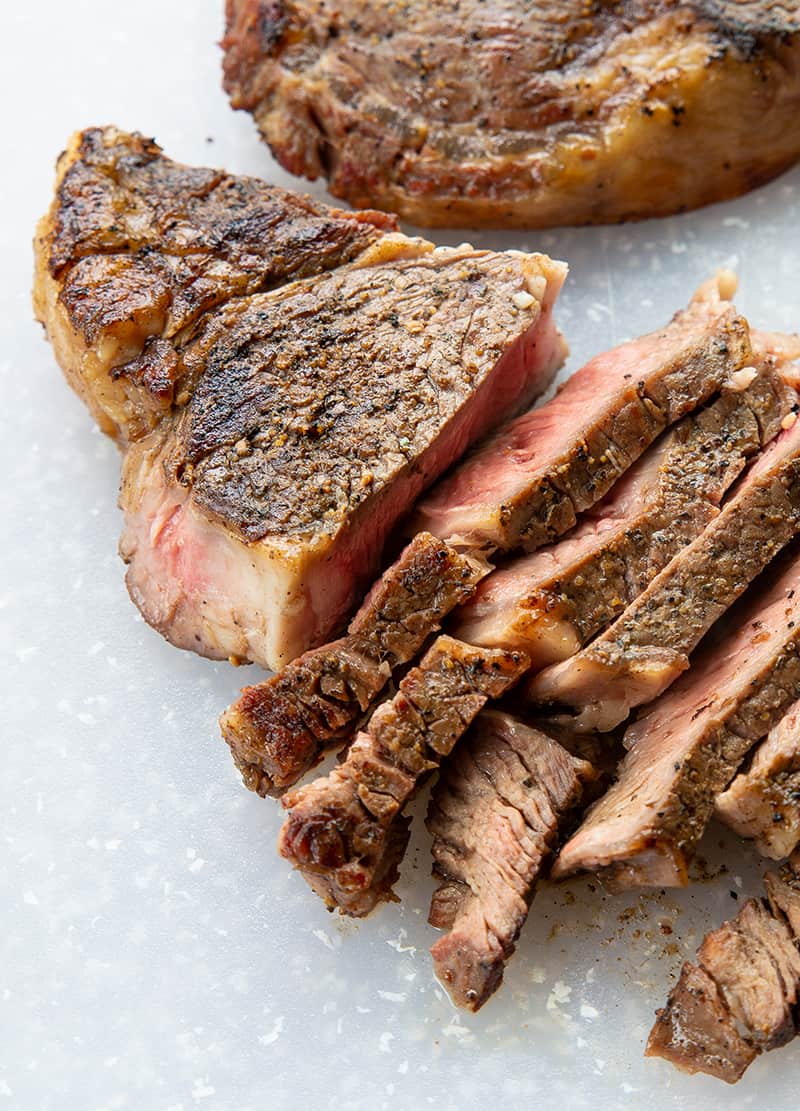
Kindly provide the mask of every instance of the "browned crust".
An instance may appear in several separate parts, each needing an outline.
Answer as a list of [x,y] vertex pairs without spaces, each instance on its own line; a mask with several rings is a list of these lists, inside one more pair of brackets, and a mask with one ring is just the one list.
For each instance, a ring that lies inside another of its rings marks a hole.
[[121,440],[141,438],[175,407],[187,401],[193,387],[177,355],[185,335],[205,314],[235,297],[275,288],[293,279],[320,273],[349,261],[396,224],[392,217],[373,212],[348,214],[251,178],[236,177],[219,170],[188,167],[167,159],[153,140],[108,126],[75,133],[58,160],[54,201],[36,229],[33,310],[45,328],[67,380],[85,402],[103,430]]
[[240,698],[224,713],[219,723],[246,786],[260,795],[279,795],[319,760],[324,748],[350,733],[386,684],[394,668],[412,659],[449,611],[472,594],[478,581],[490,568],[424,533],[418,535],[385,575],[350,625],[346,638],[304,654],[266,682],[244,689]]
[[421,226],[541,226],[609,222],[669,214],[745,193],[792,165],[800,153],[800,17],[796,5],[728,0],[624,0],[587,6],[578,0],[557,0],[524,9],[501,0],[429,5],[420,0],[404,5],[402,18],[391,5],[366,6],[351,0],[327,8],[304,0],[226,0],[224,84],[234,107],[249,110],[278,160],[291,172],[314,179],[326,175],[332,192],[358,205],[375,204]]

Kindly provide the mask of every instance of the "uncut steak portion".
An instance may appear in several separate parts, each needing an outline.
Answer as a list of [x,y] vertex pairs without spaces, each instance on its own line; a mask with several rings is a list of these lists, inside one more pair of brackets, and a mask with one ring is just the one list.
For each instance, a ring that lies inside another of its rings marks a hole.
[[598,872],[613,888],[686,885],[689,861],[712,813],[716,795],[727,787],[748,750],[777,723],[800,694],[800,564],[796,545],[775,566],[769,568],[698,654],[690,670],[626,731],[624,742],[629,751],[619,769],[617,782],[589,811],[582,825],[561,851],[552,871],[559,878],[580,870]]
[[423,529],[443,538],[510,552],[522,546],[531,551],[553,541],[576,524],[577,514],[596,504],[664,429],[710,398],[739,370],[753,361],[748,325],[730,303],[737,279],[728,271],[699,288],[688,308],[678,313],[667,327],[597,356],[570,377],[550,402],[517,418],[490,437],[421,500],[411,522],[412,529]]
[[449,631],[467,642],[488,646],[520,647],[530,656],[533,672],[572,655],[621,614],[678,551],[690,543],[717,514],[723,496],[741,472],[747,460],[780,431],[782,421],[796,401],[796,394],[781,380],[773,356],[761,354],[757,368],[737,372],[740,381],[748,383],[743,390],[725,389],[714,403],[686,417],[647,451],[601,502],[586,513],[574,530],[556,544],[507,563],[482,582],[474,596],[453,615]]
[[246,786],[262,795],[280,793],[317,762],[324,747],[348,737],[386,685],[394,669],[413,660],[430,634],[437,630],[443,617],[472,593],[478,580],[490,570],[489,565],[468,553],[458,553],[430,535],[421,532],[371,590],[342,639],[305,653],[268,680],[244,689],[241,696],[221,718],[222,731]]
[[226,0],[224,84],[234,107],[250,111],[277,159],[292,173],[327,178],[330,191],[356,204],[378,204],[419,225],[561,226],[665,215],[737,195],[774,176],[800,157],[800,16],[793,0],[779,5],[762,0],[624,0],[620,3],[561,0],[524,4],[510,0],[411,0],[402,5],[346,0],[333,4],[304,0]]
[[239,657],[275,669],[338,632],[375,577],[387,535],[425,487],[498,419],[528,403],[546,387],[565,354],[551,311],[566,269],[543,256],[443,248],[386,235],[351,265],[265,293],[235,299],[204,318],[180,352],[181,363],[198,383],[181,416],[132,446],[126,458],[121,498],[126,522],[120,549],[129,566],[127,586],[146,619],[176,644],[216,658]]
[[646,1055],[663,1057],[688,1073],[704,1072],[730,1083],[737,1081],[759,1053],[783,1046],[798,1033],[798,1002],[800,994],[800,858],[776,873],[768,873],[764,879],[768,899],[749,899],[737,916],[705,937],[697,953],[697,964],[686,963],[665,1007],[657,1012],[657,1018],[648,1042]]
[[440,885],[432,897],[429,922],[447,932],[431,949],[436,973],[456,1005],[476,1012],[500,986],[506,961],[512,956],[538,881],[548,863],[564,817],[580,802],[585,783],[596,776],[590,763],[575,758],[544,733],[498,711],[484,710],[447,760],[431,796],[426,823],[433,837],[434,874]]
[[795,420],[752,465],[721,512],[689,546],[683,548],[612,625],[579,653],[540,672],[526,688],[526,696],[538,703],[567,708],[575,717],[570,719],[573,727],[607,731],[626,719],[631,709],[657,698],[689,665],[688,657],[704,635],[772,559],[800,530],[800,421]]
[[357,734],[343,762],[329,774],[283,796],[283,805],[291,811],[278,839],[281,854],[299,868],[308,882],[330,907],[352,916],[366,916],[380,900],[390,898],[407,837],[407,821],[401,812],[422,781],[451,750],[489,699],[498,698],[513,686],[528,664],[522,653],[471,647],[444,635],[438,638],[417,666],[404,677],[395,696],[376,710],[363,732]]
[[796,702],[755,750],[748,769],[737,776],[727,789],[717,797],[715,815],[742,837],[753,839],[760,852],[768,857],[778,860],[789,856],[800,842],[800,702]]
[[58,162],[54,202],[37,229],[34,306],[67,379],[88,406],[101,428],[123,442],[140,438],[189,397],[194,383],[176,355],[184,333],[206,313],[233,298],[267,290],[347,264],[396,226],[392,218],[376,212],[346,213],[249,177],[232,176],[220,170],[189,167],[168,159],[153,140],[112,127],[88,129],[73,135]]

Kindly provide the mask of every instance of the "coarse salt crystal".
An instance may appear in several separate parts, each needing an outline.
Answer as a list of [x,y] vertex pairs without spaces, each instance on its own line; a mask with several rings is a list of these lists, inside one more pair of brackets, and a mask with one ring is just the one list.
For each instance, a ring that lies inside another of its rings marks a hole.
[[523,310],[528,308],[535,303],[535,297],[530,293],[523,291],[518,291],[511,297],[514,304],[518,309]]
[[736,391],[742,391],[749,387],[758,376],[758,372],[756,368],[752,366],[745,366],[731,374],[726,384],[730,388]]
[[547,286],[547,279],[541,274],[529,274],[526,280],[527,288],[537,301],[543,301]]

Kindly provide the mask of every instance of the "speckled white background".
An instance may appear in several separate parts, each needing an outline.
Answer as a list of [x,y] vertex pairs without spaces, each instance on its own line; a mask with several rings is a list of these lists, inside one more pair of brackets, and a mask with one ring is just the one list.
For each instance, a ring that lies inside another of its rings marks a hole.
[[[4,6],[0,52],[5,154],[0,182],[0,365],[2,437],[0,620],[3,765],[0,792],[0,1107],[28,1111],[164,1111],[317,1108],[521,1108],[539,1104],[573,1108],[796,1107],[800,1042],[757,1063],[735,1091],[703,1078],[688,1079],[640,1056],[646,1029],[685,953],[693,952],[701,931],[735,909],[730,892],[755,892],[760,867],[713,830],[703,849],[717,880],[665,897],[600,898],[583,882],[542,890],[502,991],[478,1017],[458,1016],[431,978],[427,950],[434,937],[424,918],[431,887],[425,839],[418,828],[399,889],[404,900],[359,925],[332,917],[274,853],[280,812],[242,789],[215,726],[216,716],[253,674],[179,654],[143,625],[125,594],[118,558],[117,455],[66,388],[30,312],[30,234],[49,200],[54,158],[73,128],[109,122],[154,134],[173,157],[288,181],[256,139],[249,117],[231,112],[219,86],[220,0],[140,0],[135,4],[64,1]],[[800,329],[800,169],[752,196],[690,216],[630,228],[473,237],[482,244],[540,247],[569,260],[572,269],[559,317],[573,344],[572,368],[589,354],[662,323],[719,264],[736,265],[742,277],[740,305],[761,326]]]

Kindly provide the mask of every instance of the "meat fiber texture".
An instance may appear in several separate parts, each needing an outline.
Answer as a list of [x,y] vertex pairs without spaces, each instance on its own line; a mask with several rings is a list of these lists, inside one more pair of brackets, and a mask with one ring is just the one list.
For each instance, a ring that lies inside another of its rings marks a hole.
[[445,764],[431,797],[426,823],[433,837],[434,875],[440,884],[432,898],[429,922],[447,931],[431,949],[435,971],[456,1005],[476,1012],[500,986],[505,966],[526,919],[537,881],[546,869],[566,818],[581,799],[586,782],[596,778],[591,763],[575,758],[548,735],[498,711],[484,710]]
[[716,800],[715,815],[742,837],[752,839],[761,853],[777,861],[790,856],[800,842],[800,703],[795,703],[755,750],[749,765]]
[[598,355],[570,377],[550,402],[517,418],[491,436],[420,501],[409,527],[427,530],[441,538],[507,552],[520,548],[534,550],[550,543],[576,524],[578,514],[594,506],[664,430],[713,396],[737,370],[753,363],[748,324],[729,302],[736,288],[736,276],[725,270],[698,290],[688,307],[662,329]]
[[125,458],[121,501],[126,521],[120,549],[129,566],[128,589],[147,620],[181,648],[278,667],[339,631],[378,571],[386,536],[424,488],[496,422],[526,406],[547,387],[566,351],[551,314],[566,268],[542,255],[443,248],[396,233],[392,219],[377,213],[343,213],[257,181],[172,164],[151,141],[110,128],[79,133],[59,162],[55,201],[38,230],[35,305],[66,374],[106,431],[131,444]]
[[559,878],[581,869],[597,872],[614,887],[686,885],[689,861],[713,811],[715,796],[727,787],[749,749],[779,721],[800,694],[800,565],[795,544],[778,564],[768,569],[755,589],[751,589],[725,623],[703,647],[690,670],[627,729],[624,742],[629,751],[621,765],[616,783],[590,811],[576,833],[563,848],[552,872]]
[[226,0],[224,84],[234,107],[249,111],[276,158],[293,174],[327,178],[330,191],[356,205],[377,204],[418,225],[562,226],[666,215],[738,195],[793,164],[800,152],[800,17],[795,3],[773,4],[763,0],[670,3],[665,0],[587,6],[580,0],[555,0],[526,6],[510,0],[460,0],[456,5],[414,0],[401,6],[345,0],[332,6],[305,0]]
[[407,821],[402,812],[422,781],[447,756],[489,699],[497,699],[514,686],[527,666],[527,658],[519,652],[475,648],[441,635],[421,660],[401,681],[396,695],[377,709],[365,729],[355,737],[342,763],[329,774],[283,796],[283,803],[291,812],[280,834],[280,853],[298,868],[329,907],[353,916],[367,915],[379,901],[390,897],[400,858],[405,848]]
[[686,963],[665,1007],[659,1012],[648,1042],[647,1055],[662,1057],[689,1073],[703,1072],[731,1083],[737,1081],[759,1053],[783,1046],[798,1033],[797,1006],[800,995],[800,857],[796,857],[778,873],[768,873],[764,880],[768,899],[749,899],[736,917],[705,937],[697,953],[697,964]]
[[689,656],[709,629],[784,546],[800,531],[800,421],[784,431],[750,467],[729,502],[692,543],[681,550],[615,622],[580,653],[541,672],[530,683],[525,694],[535,702],[566,708],[575,727],[608,731],[627,718],[632,708],[652,701],[689,667]]
[[723,497],[740,475],[748,460],[780,432],[782,423],[796,402],[796,392],[780,377],[784,364],[765,350],[760,350],[754,366],[733,375],[744,387],[731,383],[714,402],[687,416],[657,441],[596,506],[586,512],[573,530],[560,541],[533,554],[509,560],[481,583],[473,597],[455,612],[449,626],[454,634],[469,642],[489,646],[515,645],[530,655],[533,672],[571,656],[622,613],[681,549],[689,544],[718,513]]

